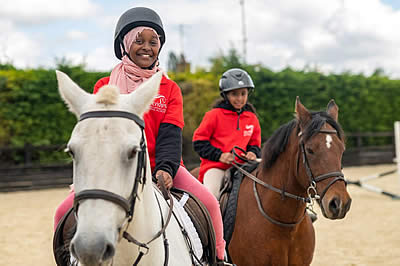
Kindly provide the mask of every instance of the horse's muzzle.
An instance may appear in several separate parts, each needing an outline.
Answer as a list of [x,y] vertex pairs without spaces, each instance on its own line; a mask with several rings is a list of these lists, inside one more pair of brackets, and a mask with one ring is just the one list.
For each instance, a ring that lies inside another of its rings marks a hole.
[[99,236],[94,239],[90,239],[84,235],[76,235],[71,242],[70,247],[71,254],[76,258],[83,264],[88,266],[95,265],[101,265],[101,263],[110,260],[114,256],[115,252],[115,248],[112,242],[107,240],[106,241],[105,237]]

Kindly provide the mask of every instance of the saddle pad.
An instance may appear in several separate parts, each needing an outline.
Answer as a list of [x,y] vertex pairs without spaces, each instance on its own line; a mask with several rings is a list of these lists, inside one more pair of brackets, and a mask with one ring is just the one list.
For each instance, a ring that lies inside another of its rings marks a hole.
[[[226,246],[228,247],[234,230],[236,216],[238,195],[239,195],[239,191],[244,175],[239,171],[235,168],[231,168],[231,179],[226,182],[232,183],[224,186],[229,189],[224,190],[220,200],[221,207],[221,211],[223,216],[224,234],[224,238],[226,242]],[[241,168],[250,173],[254,171],[258,167],[259,163],[254,163],[250,164],[245,164]]]
[[211,218],[206,208],[201,201],[189,192],[180,189],[172,188],[170,193],[175,197],[180,200],[185,196],[182,195],[186,194],[189,196],[186,200],[186,195],[183,202],[186,201],[183,207],[190,218],[201,240],[203,248],[203,258],[208,261],[210,265],[214,265],[216,262],[216,245],[215,234],[214,229],[212,225]]
[[203,248],[201,240],[192,221],[189,216],[187,212],[185,211],[184,206],[189,198],[188,194],[184,193],[181,199],[179,201],[176,197],[172,197],[174,201],[174,210],[175,215],[180,221],[186,230],[187,233],[190,240],[193,251],[196,257],[200,259],[203,255]]

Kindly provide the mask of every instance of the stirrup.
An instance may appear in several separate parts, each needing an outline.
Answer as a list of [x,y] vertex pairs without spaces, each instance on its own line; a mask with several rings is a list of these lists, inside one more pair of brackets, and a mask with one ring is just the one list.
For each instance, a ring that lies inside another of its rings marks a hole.
[[236,266],[236,264],[231,263],[221,260],[217,258],[217,264],[215,265],[220,266]]

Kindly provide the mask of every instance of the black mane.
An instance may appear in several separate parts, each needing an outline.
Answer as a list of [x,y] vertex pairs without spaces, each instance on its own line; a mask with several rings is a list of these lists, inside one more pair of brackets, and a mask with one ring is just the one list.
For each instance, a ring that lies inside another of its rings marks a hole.
[[[299,132],[298,120],[294,119],[278,128],[272,135],[265,143],[263,147],[262,156],[262,163],[263,168],[270,168],[275,162],[280,154],[285,151],[291,134],[294,129],[296,129],[296,134],[300,133]],[[327,112],[323,111],[317,112],[311,112],[312,118],[307,127],[303,133],[304,141],[306,141],[319,132],[319,131],[324,124],[327,123],[333,127],[337,132],[338,137],[343,141],[344,135],[343,131],[341,127]]]

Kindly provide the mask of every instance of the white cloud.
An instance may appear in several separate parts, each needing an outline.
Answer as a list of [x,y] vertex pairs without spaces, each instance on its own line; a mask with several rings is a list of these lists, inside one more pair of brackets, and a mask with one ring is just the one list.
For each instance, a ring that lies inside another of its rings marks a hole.
[[69,1],[61,0],[11,0],[13,1],[5,0],[0,0],[0,17],[9,19],[17,23],[29,24],[36,23],[47,23],[50,21],[66,18],[82,18],[91,16],[99,10],[99,6],[90,0],[67,0]]
[[88,38],[88,34],[84,32],[76,30],[71,30],[66,33],[66,35],[67,39],[72,40],[84,40]]
[[39,44],[29,38],[23,33],[19,31],[14,27],[10,21],[0,19],[0,62],[9,62],[13,63],[16,67],[34,67],[38,65],[37,60],[41,53],[41,48]]
[[[400,12],[385,5],[378,0],[305,0],[301,1],[285,0],[278,1],[268,0],[245,0],[247,40],[247,63],[260,63],[275,70],[290,66],[297,68],[308,66],[314,66],[323,71],[332,71],[339,72],[347,70],[369,74],[377,67],[383,68],[394,77],[400,77],[400,48],[400,35],[396,33],[400,25]],[[11,36],[5,38],[6,32],[0,30],[0,39],[15,38],[23,39],[30,46],[26,49],[21,45],[19,49],[31,51],[30,62],[41,59],[37,54],[40,50],[31,50],[37,44],[47,41],[37,39],[36,35],[49,34],[44,32],[34,33],[36,28],[30,24],[58,20],[56,32],[69,32],[62,37],[56,37],[61,40],[52,45],[52,54],[62,57],[67,55],[82,63],[83,57],[89,68],[100,70],[109,70],[118,62],[113,54],[112,39],[114,28],[118,18],[130,5],[118,1],[103,3],[87,0],[25,1],[21,0],[7,1],[0,0],[1,7],[0,18],[10,20],[0,28],[16,26],[10,31]],[[167,66],[167,59],[169,51],[180,52],[183,47],[187,59],[195,66],[205,66],[209,64],[208,59],[222,51],[226,52],[233,46],[242,53],[242,37],[241,10],[239,1],[223,0],[216,1],[212,0],[173,0],[167,1],[159,0],[145,1],[134,2],[134,6],[147,6],[155,10],[162,18],[166,32],[167,41],[161,53],[161,66]],[[81,29],[75,24],[72,31],[63,26],[62,21],[74,22],[85,19]],[[23,60],[21,56],[9,49],[10,56]],[[184,24],[184,36],[180,35],[179,24]],[[23,34],[27,27],[29,35]],[[54,35],[45,37],[54,40]],[[46,29],[51,28],[52,24],[47,24]]]
[[96,70],[107,71],[111,70],[114,66],[120,62],[114,55],[114,51],[112,46],[107,46],[109,47],[99,47],[94,49],[91,53],[87,55],[86,60],[87,65],[88,69]]

